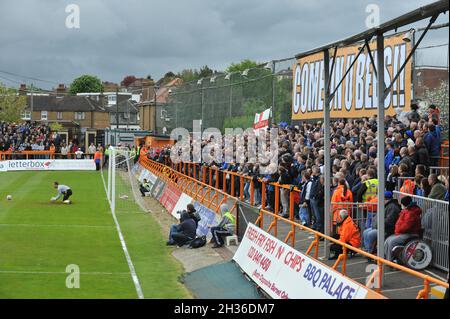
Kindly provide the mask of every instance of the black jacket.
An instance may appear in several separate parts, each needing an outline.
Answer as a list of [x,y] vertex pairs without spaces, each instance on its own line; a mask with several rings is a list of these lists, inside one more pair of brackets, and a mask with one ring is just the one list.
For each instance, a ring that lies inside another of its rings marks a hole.
[[193,239],[196,237],[196,223],[187,212],[183,212],[180,217],[180,221],[181,223],[179,224],[178,231],[183,233],[185,235]]
[[[400,210],[401,212],[401,207],[397,200],[398,199],[390,199],[385,205],[385,236],[387,237],[393,234],[394,234],[395,229],[395,225],[399,216]],[[372,228],[375,229],[377,228],[377,219],[375,215],[373,222],[372,223]]]

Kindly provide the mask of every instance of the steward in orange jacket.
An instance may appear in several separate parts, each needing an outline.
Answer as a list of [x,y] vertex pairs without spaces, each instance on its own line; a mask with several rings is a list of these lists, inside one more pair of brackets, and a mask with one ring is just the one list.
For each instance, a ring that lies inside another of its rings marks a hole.
[[[339,218],[339,213],[342,209],[346,210],[350,213],[352,211],[353,195],[351,191],[347,187],[346,181],[344,179],[339,181],[339,186],[335,190],[332,195],[331,202],[334,203],[340,203],[338,204],[332,204],[333,221],[333,225],[336,226]],[[337,228],[336,232],[339,233],[339,231]],[[348,205],[342,203],[350,203]]]
[[[339,220],[338,224],[340,227],[340,234],[335,236],[339,240],[354,247],[359,248],[361,244],[361,240],[359,228],[348,214],[347,210],[341,210],[339,213],[340,220]],[[334,256],[331,256],[330,259],[336,259],[343,251],[342,246],[338,244],[333,243],[330,247],[330,251],[334,252]]]
[[97,150],[94,154],[94,161],[96,166],[96,170],[100,170],[102,157],[102,153],[97,149]]

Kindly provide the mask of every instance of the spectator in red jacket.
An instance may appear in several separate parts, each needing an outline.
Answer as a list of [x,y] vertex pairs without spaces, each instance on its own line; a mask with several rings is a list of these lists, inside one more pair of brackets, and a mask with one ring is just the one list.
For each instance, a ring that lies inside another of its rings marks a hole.
[[392,261],[392,249],[396,246],[404,244],[408,239],[412,237],[419,236],[422,228],[421,223],[421,219],[422,211],[420,207],[415,204],[410,196],[407,196],[403,198],[402,197],[401,202],[402,210],[399,215],[399,217],[395,225],[395,230],[394,234],[388,237],[385,242],[385,258]]

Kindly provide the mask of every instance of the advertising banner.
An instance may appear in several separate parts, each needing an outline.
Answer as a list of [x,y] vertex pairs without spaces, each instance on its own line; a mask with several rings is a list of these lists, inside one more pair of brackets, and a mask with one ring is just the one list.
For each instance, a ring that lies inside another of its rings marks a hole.
[[[376,113],[378,102],[376,77],[367,48],[366,52],[362,52],[337,90],[330,104],[331,118],[354,118],[369,117]],[[323,53],[321,52],[297,60],[293,68],[292,120],[316,119],[323,118],[324,96],[324,66]],[[384,59],[385,63],[384,74],[386,86],[389,86],[394,77],[406,59],[411,49],[411,42],[403,41],[404,33],[385,38]],[[410,59],[384,101],[385,115],[395,115],[395,107],[403,111],[409,111],[412,94],[411,63]],[[330,93],[333,93],[344,75],[356,58],[362,44],[356,44],[348,47],[338,48],[330,81]],[[370,51],[375,62],[377,61],[376,40],[369,42]],[[330,53],[330,68],[332,67],[334,53]]]
[[151,194],[153,198],[155,198],[159,201],[160,201],[166,185],[162,180],[158,179],[157,179],[151,190]]
[[157,178],[154,174],[149,171],[145,169],[143,169],[140,174],[138,178],[139,182],[141,182],[142,183],[145,178],[152,186],[156,183]]
[[165,188],[163,193],[160,199],[160,203],[166,208],[169,213],[171,213],[176,205],[182,193],[181,190],[174,186],[170,184],[168,184]]
[[358,283],[344,276],[340,273],[308,256],[303,254],[254,225],[250,222],[242,241],[233,258],[254,282],[273,298],[278,299],[358,299],[383,297],[371,291]]
[[6,172],[7,170],[7,164],[6,162],[8,161],[0,161],[0,172]]
[[186,210],[187,205],[193,202],[193,199],[189,196],[183,193],[182,193],[178,200],[178,201],[175,206],[171,212],[171,213],[175,218],[179,219],[180,217],[180,215],[176,212],[179,212],[185,210]]
[[68,160],[56,160],[46,159],[44,160],[10,160],[2,162],[3,169],[0,170],[7,171],[31,171],[54,170],[96,170],[95,162],[90,159]]
[[218,216],[216,213],[206,207],[202,205],[196,201],[195,203],[194,201],[194,206],[196,210],[199,214],[201,218],[201,219],[198,224],[197,231],[197,235],[200,236],[205,236],[209,234],[210,232],[209,228],[206,226],[211,225],[217,225],[216,217]]

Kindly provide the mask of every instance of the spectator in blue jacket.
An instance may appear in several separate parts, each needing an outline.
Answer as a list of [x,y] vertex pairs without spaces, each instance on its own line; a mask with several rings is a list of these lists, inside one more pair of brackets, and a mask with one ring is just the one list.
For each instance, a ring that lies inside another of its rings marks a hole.
[[434,124],[429,124],[425,127],[427,127],[427,132],[424,136],[424,143],[428,151],[429,156],[431,157],[430,160],[431,166],[437,166],[438,164],[438,158],[440,154],[440,140],[436,131],[435,126]]

